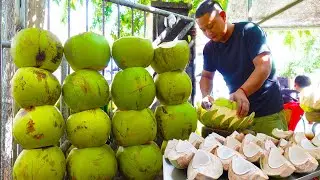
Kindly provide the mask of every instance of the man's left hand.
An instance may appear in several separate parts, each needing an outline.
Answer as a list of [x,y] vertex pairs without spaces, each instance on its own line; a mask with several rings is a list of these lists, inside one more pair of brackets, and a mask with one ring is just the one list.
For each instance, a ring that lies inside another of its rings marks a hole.
[[249,108],[250,104],[246,95],[243,90],[239,89],[238,90],[230,95],[230,99],[237,102],[238,109],[237,110],[237,115],[240,117],[244,117],[248,114],[249,110]]

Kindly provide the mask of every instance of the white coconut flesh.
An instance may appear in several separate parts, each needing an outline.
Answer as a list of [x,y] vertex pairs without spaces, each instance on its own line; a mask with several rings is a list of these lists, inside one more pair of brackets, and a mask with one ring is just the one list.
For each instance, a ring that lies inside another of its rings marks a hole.
[[213,152],[219,145],[223,145],[217,140],[212,136],[208,136],[208,138],[207,136],[202,144],[200,144],[199,149],[205,150],[209,152],[210,152],[214,153]]
[[230,158],[236,154],[236,151],[228,147],[221,145],[223,146],[219,146],[216,150],[216,153],[219,158],[223,160],[229,159]]
[[268,161],[268,165],[272,168],[275,169],[279,168],[284,165],[286,160],[279,150],[280,149],[278,149],[274,147],[275,148],[271,148],[269,155]]
[[169,153],[175,149],[176,145],[179,141],[175,139],[171,140],[169,140],[166,147],[164,154],[164,157],[167,158],[168,158]]
[[233,156],[231,165],[232,167],[233,172],[238,175],[243,175],[255,169],[253,164],[241,157],[235,156]]
[[274,144],[278,144],[279,142],[279,140],[277,139],[262,133],[257,133],[256,137],[261,141],[264,142],[268,140],[271,140]]
[[232,137],[236,139],[240,142],[242,142],[244,138],[245,135],[243,133],[239,133],[236,131],[235,131],[229,136]]
[[214,132],[213,131],[210,135],[209,133],[209,136],[213,136],[213,137],[217,139],[215,140],[218,140],[221,144],[225,142],[226,138]]
[[315,171],[319,165],[317,160],[311,156],[308,152],[301,147],[297,145],[293,145],[287,149],[285,155],[288,160],[295,166],[296,170],[295,172],[300,173],[306,173]]
[[189,137],[188,141],[196,148],[200,148],[199,147],[202,142],[203,144],[204,138],[197,134],[193,132],[192,132]]
[[259,146],[256,144],[252,142],[244,142],[242,145],[240,152],[243,153],[244,156],[248,158],[248,161],[253,162],[255,162],[259,160],[263,153],[263,149]]
[[294,132],[290,130],[288,131],[284,131],[281,129],[276,128],[272,130],[272,135],[277,138],[280,139],[288,139],[292,136]]
[[312,142],[315,146],[320,147],[320,134],[319,134],[313,138],[312,141]]
[[241,143],[237,140],[236,139],[229,136],[226,138],[226,142],[225,140],[224,145],[228,147],[237,151],[240,149]]
[[289,142],[288,141],[284,139],[280,139],[278,146],[284,149],[285,148],[289,145]]
[[293,137],[293,141],[297,144],[300,144],[301,140],[306,139],[306,137],[304,133],[305,132],[297,132],[293,135],[292,139]]
[[216,156],[208,152],[202,150],[198,150],[195,154],[191,162],[188,167],[187,173],[188,179],[197,179],[201,177],[201,178],[208,179],[218,179],[223,173],[223,167],[221,162],[220,159]]
[[176,45],[182,42],[178,41],[168,41],[170,42],[165,42],[161,43],[158,47],[165,48],[174,48],[176,46],[178,46]]
[[306,150],[307,150],[308,153],[311,153],[309,154],[315,158],[315,159],[320,160],[320,147],[318,147],[311,143],[311,141],[310,141],[306,138],[304,139],[302,139],[300,143],[300,146]]
[[262,144],[262,141],[255,136],[249,133],[250,134],[245,135],[244,139],[242,140],[244,141],[253,142],[259,145]]
[[174,166],[179,169],[182,169],[187,168],[194,155],[197,150],[191,143],[185,140],[184,141],[180,140],[176,143],[174,149],[173,147],[169,153],[167,153],[167,157],[173,166]]

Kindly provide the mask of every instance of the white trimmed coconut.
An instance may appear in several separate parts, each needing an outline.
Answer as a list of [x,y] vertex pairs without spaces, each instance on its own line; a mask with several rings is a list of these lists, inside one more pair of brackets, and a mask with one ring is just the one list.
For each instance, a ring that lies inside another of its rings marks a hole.
[[302,139],[299,145],[307,151],[312,156],[317,160],[320,160],[320,147],[318,147],[313,144],[312,143],[311,141],[306,138],[304,139]]
[[272,130],[272,134],[275,138],[282,139],[288,139],[292,136],[294,132],[290,130],[288,131],[284,131],[281,129],[276,128]]
[[253,142],[247,141],[243,141],[240,148],[239,152],[245,156],[248,161],[253,162],[257,162],[263,154],[264,151],[263,150],[260,146]]
[[269,176],[281,178],[284,178],[290,176],[296,170],[294,166],[285,158],[279,150],[278,148],[273,147],[262,156],[260,160],[260,167],[264,173],[268,175]]
[[269,179],[267,175],[261,170],[256,166],[250,162],[241,157],[237,156],[233,156],[232,159],[231,163],[229,167],[228,174],[228,179],[231,180],[249,180],[253,179],[258,180],[264,180]]
[[223,167],[222,163],[218,157],[206,151],[202,150],[198,150],[190,163],[188,167],[187,174],[188,180],[199,179],[218,179],[223,173]]
[[222,145],[218,147],[215,152],[215,155],[220,158],[221,161],[223,165],[223,168],[226,172],[229,168],[229,166],[231,162],[233,156],[240,156],[244,158],[239,152],[235,151],[235,150],[223,145]]
[[196,148],[198,149],[201,143],[203,143],[204,139],[203,137],[193,132],[192,132],[189,137],[188,141]]
[[225,141],[224,144],[226,146],[237,151],[239,151],[241,144],[238,140],[232,137],[228,136]]
[[272,147],[273,148],[278,148],[278,149],[281,153],[282,155],[284,153],[284,149],[281,148],[276,146],[273,142],[274,141],[268,140],[266,140],[261,147],[263,147],[261,148],[267,151],[270,151]]
[[297,144],[300,144],[301,140],[306,138],[305,133],[303,132],[298,132],[294,133],[294,135],[290,138],[290,142],[291,141]]
[[213,131],[210,135],[209,133],[209,136],[213,136],[215,138],[222,144],[225,142],[226,138],[214,132]]
[[301,147],[297,145],[293,144],[292,146],[288,147],[285,151],[284,156],[295,166],[296,170],[295,172],[298,173],[308,173],[312,172],[316,170],[318,166],[318,161],[313,157],[305,150]]
[[175,140],[171,141],[171,139],[168,143],[167,147],[165,151],[164,156],[166,158],[170,161],[173,166],[179,169],[183,169],[187,168],[194,155],[197,150],[191,143],[186,140]]
[[240,133],[236,131],[235,131],[229,136],[235,138],[236,139],[240,142],[242,142],[244,138],[245,135],[242,133]]
[[199,149],[200,149],[204,150],[213,154],[215,149],[219,146],[222,145],[215,137],[211,136],[207,136],[204,140],[203,143],[200,144]]
[[260,146],[261,146],[265,143],[259,139],[255,136],[249,133],[250,134],[246,134],[244,137],[243,141],[242,142],[246,141],[253,142]]
[[262,141],[263,142],[267,141],[265,140],[271,140],[276,146],[279,142],[279,140],[277,139],[262,133],[258,133],[257,132],[256,137]]
[[320,147],[320,134],[319,134],[312,139],[312,143],[318,147]]
[[280,139],[278,146],[280,148],[284,150],[288,147],[289,147],[291,143],[290,144],[287,140],[283,139]]

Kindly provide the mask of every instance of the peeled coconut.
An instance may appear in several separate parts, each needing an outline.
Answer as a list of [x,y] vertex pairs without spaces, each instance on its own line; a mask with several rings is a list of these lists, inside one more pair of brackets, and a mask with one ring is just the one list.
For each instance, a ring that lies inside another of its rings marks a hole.
[[153,80],[151,76],[147,70],[141,67],[132,67],[121,71],[116,74],[112,83],[111,90],[112,97],[114,102],[119,110],[141,110],[149,107],[152,103],[155,97],[156,91],[155,85]]
[[65,157],[63,153],[59,147],[46,147],[48,148],[36,149],[28,149],[30,150],[25,149],[21,152],[15,162],[13,167],[13,171],[12,175],[14,180],[31,180],[35,179],[56,180],[62,180],[64,177],[66,169],[66,162]]
[[234,138],[240,142],[242,142],[244,138],[245,135],[242,133],[240,133],[236,131],[235,131],[229,136]]
[[124,148],[119,148],[117,153],[117,157],[119,164],[120,170],[124,176],[128,179],[135,179],[154,180],[157,175],[159,174],[162,169],[163,160],[161,151],[159,147],[153,142],[146,145],[131,146]]
[[277,148],[281,153],[282,155],[284,153],[284,149],[280,147],[277,147],[271,140],[267,140],[261,145],[263,146],[261,146],[264,150],[269,151],[273,148]]
[[162,137],[166,140],[177,139],[185,140],[188,139],[190,134],[196,130],[197,124],[197,116],[196,111],[192,105],[188,102],[178,105],[161,105],[157,107],[155,111],[155,115],[157,122],[158,128],[157,128]]
[[186,140],[175,140],[175,139],[169,141],[165,150],[164,157],[168,159],[174,167],[178,168],[179,169],[183,169],[187,168],[194,155],[197,150],[191,143]]
[[239,151],[241,144],[239,141],[234,138],[233,138],[229,136],[228,136],[225,141],[224,144],[226,146],[237,151]]
[[320,134],[319,134],[312,139],[312,143],[318,147],[320,147]]
[[241,147],[239,151],[239,152],[245,156],[248,161],[253,162],[257,162],[263,154],[264,152],[262,148],[260,146],[253,142],[248,141],[244,141],[243,143],[242,141]]
[[242,143],[246,141],[255,143],[259,145],[260,146],[261,146],[265,143],[263,141],[259,139],[255,136],[249,133],[250,134],[247,134],[245,135],[243,140]]
[[291,141],[297,144],[300,144],[303,139],[306,139],[305,133],[303,132],[298,132],[294,133],[292,137],[290,138],[290,142]]
[[71,37],[65,42],[64,47],[65,48],[64,53],[67,60],[73,70],[75,71],[83,69],[103,70],[108,64],[110,60],[110,47],[108,42],[104,36],[97,34],[93,32],[85,32]]
[[152,141],[156,138],[157,130],[157,125],[156,120],[151,110],[147,108],[140,111],[131,110],[127,111],[118,111],[113,115],[112,124],[112,128],[113,134],[117,144],[121,146],[132,146],[137,145],[144,144],[150,141]]
[[203,143],[204,139],[203,137],[193,132],[192,132],[189,137],[188,141],[196,148],[198,149],[201,143]]
[[290,130],[288,131],[284,131],[281,129],[276,128],[272,130],[272,136],[273,136],[278,139],[288,139],[292,136],[294,132]]
[[69,154],[67,158],[67,170],[69,179],[88,179],[93,180],[108,179],[112,179],[116,176],[117,172],[118,166],[115,154],[111,148],[108,145],[104,145],[100,147],[95,147],[80,149],[74,148]]
[[246,180],[251,179],[264,180],[269,179],[267,175],[262,172],[264,171],[261,170],[256,166],[250,162],[239,156],[233,156],[232,159],[231,163],[229,167],[228,174],[228,179],[231,180]]
[[221,161],[223,165],[223,169],[226,171],[228,171],[229,167],[230,164],[233,156],[238,156],[243,157],[239,152],[235,151],[235,150],[223,145],[222,145],[218,147],[215,152],[215,155],[220,158]]
[[273,147],[262,156],[260,160],[260,166],[263,172],[269,176],[277,177],[280,178],[284,178],[290,176],[296,170],[294,166],[285,158],[279,150],[278,148],[274,147]]
[[151,63],[152,68],[159,74],[166,72],[172,71],[179,70],[181,71],[185,69],[189,61],[190,57],[190,49],[186,40],[178,40],[176,41],[164,42],[159,45],[159,46],[155,48],[153,61]]
[[119,68],[124,69],[131,67],[144,67],[144,68],[148,67],[151,63],[153,59],[154,55],[154,50],[152,44],[152,43],[149,39],[138,37],[129,36],[125,37],[122,37],[115,41],[112,46],[112,55],[115,62]]
[[63,83],[62,90],[63,99],[64,101],[72,111],[77,112],[92,109],[99,108],[107,104],[109,100],[109,87],[108,83],[103,76],[96,71],[92,70],[80,70],[74,72],[66,77]]
[[320,147],[318,147],[311,143],[311,141],[306,138],[304,139],[302,139],[299,145],[303,148],[312,156],[317,160],[320,160]]
[[187,171],[187,175],[188,179],[219,179],[219,178],[223,173],[223,167],[222,163],[219,158],[211,153],[208,152],[203,150],[198,150],[195,154],[188,167]]
[[213,136],[207,136],[204,140],[202,144],[200,144],[199,149],[200,149],[204,150],[213,154],[215,150],[217,147],[223,145]]
[[60,139],[64,133],[65,127],[65,122],[61,114],[56,107],[47,105],[45,106],[39,106],[28,108],[23,108],[19,110],[14,119],[13,124],[13,134],[15,141],[25,149],[31,149],[44,147],[58,144]]
[[59,82],[57,78],[47,70],[31,67],[27,67],[25,68],[19,68],[15,73],[12,79],[12,94],[14,99],[21,108],[27,108],[33,106],[54,105],[60,97],[61,91],[61,87]]
[[280,139],[278,146],[278,147],[283,149],[284,151],[288,146],[289,148],[290,144],[287,140],[283,139]]
[[262,133],[258,133],[257,132],[256,137],[263,142],[267,141],[265,140],[271,140],[276,146],[279,142],[279,140],[277,139]]
[[88,110],[73,114],[67,119],[67,136],[70,141],[75,147],[79,148],[98,147],[104,145],[109,137],[111,129],[111,122],[108,116],[104,111],[99,108],[95,109]]
[[285,151],[284,155],[286,158],[288,160],[295,166],[296,170],[295,172],[298,173],[309,173],[315,171],[319,165],[317,160],[309,154],[306,150],[301,147],[297,145],[293,144],[292,146],[288,147]]
[[58,37],[49,31],[37,28],[26,28],[18,32],[14,37],[11,43],[11,47],[10,52],[14,62],[16,66],[20,68],[25,67],[34,67],[49,70],[47,71],[54,72],[58,68],[61,62],[64,50],[61,42]]
[[185,72],[173,71],[175,72],[167,72],[160,74],[157,75],[155,80],[156,90],[156,96],[160,103],[166,105],[175,105],[183,103],[187,101],[191,94],[192,88],[192,83],[190,78],[188,74]]
[[226,141],[226,138],[214,132],[213,131],[210,135],[209,133],[209,136],[213,136],[215,138],[222,144]]

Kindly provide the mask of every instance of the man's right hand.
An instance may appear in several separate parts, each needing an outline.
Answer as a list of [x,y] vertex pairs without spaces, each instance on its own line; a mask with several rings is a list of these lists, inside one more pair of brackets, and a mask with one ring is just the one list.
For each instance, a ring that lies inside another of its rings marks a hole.
[[208,95],[206,96],[202,99],[202,100],[201,104],[202,108],[206,109],[206,110],[211,108],[212,106],[213,101],[214,103],[214,98],[209,95]]

